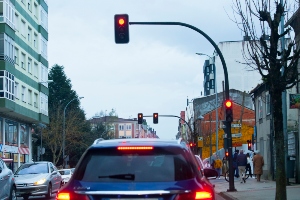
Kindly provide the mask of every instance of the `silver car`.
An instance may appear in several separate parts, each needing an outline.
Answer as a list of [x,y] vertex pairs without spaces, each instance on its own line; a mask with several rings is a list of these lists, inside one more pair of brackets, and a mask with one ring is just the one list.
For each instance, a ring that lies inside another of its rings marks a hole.
[[35,196],[46,195],[46,198],[49,199],[51,198],[52,194],[58,192],[62,184],[62,177],[55,166],[54,166],[52,162],[43,161],[39,162],[33,162],[22,164],[15,173],[16,191],[17,196],[22,196],[24,200],[27,199],[31,196]]
[[[14,176],[13,172],[8,168],[5,162],[1,157],[0,160],[0,198],[1,200],[3,199],[16,200],[16,192]],[[10,159],[5,159],[8,160]]]

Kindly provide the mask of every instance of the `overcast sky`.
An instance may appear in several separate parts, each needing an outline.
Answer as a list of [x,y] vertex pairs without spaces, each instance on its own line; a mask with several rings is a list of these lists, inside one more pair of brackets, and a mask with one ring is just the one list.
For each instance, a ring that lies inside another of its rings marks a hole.
[[[203,68],[204,60],[208,57],[196,55],[196,52],[212,55],[214,49],[210,43],[201,35],[191,29],[180,26],[156,26],[130,25],[130,42],[126,44],[115,44],[113,19],[115,14],[129,14],[129,22],[183,22],[199,28],[212,38],[216,42],[242,40],[242,33],[230,19],[228,15],[232,15],[232,0],[112,0],[73,0],[68,2],[60,0],[48,0],[48,8],[49,32],[48,51],[49,68],[55,64],[64,66],[65,72],[77,94],[84,97],[81,101],[81,106],[85,110],[87,119],[91,118],[101,111],[115,109],[120,118],[136,118],[139,111],[145,115],[152,115],[155,111],[162,115],[175,115],[180,116],[180,111],[185,110],[187,96],[191,99],[199,96],[203,88]],[[166,139],[174,139],[178,131],[178,118],[159,117],[159,124],[152,124],[152,118],[145,118],[150,126],[156,130],[158,137]]]

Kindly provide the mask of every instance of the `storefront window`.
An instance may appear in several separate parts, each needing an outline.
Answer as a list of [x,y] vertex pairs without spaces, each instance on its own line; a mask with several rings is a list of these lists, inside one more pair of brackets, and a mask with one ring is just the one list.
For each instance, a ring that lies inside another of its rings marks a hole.
[[5,122],[5,136],[6,144],[8,145],[12,145],[17,146],[17,135],[18,137],[17,130],[17,123],[7,120]]
[[21,124],[20,127],[20,143],[21,147],[29,147],[29,135],[27,126],[23,124]]

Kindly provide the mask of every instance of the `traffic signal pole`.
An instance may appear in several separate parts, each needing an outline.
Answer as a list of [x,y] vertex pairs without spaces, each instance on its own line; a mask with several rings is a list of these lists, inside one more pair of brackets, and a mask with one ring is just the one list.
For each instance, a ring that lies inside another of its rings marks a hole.
[[[129,22],[129,25],[177,25],[187,27],[199,33],[203,36],[212,44],[219,56],[223,67],[224,75],[225,96],[226,100],[229,100],[229,87],[228,74],[226,64],[222,53],[215,42],[206,34],[201,30],[191,25],[185,23],[177,22]],[[233,164],[232,149],[232,142],[231,127],[231,123],[230,120],[227,124],[229,128],[227,128],[227,132],[226,134],[228,142],[229,162],[229,189],[226,191],[236,191],[234,184]]]

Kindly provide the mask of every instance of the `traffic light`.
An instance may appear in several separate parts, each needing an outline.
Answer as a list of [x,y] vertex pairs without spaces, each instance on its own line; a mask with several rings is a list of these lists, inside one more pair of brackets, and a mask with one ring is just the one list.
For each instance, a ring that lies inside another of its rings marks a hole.
[[143,114],[142,113],[138,113],[138,124],[142,124],[143,122]]
[[127,14],[118,14],[114,16],[115,35],[115,43],[120,44],[128,43],[129,41],[129,18]]
[[233,104],[231,100],[226,100],[225,103],[225,113],[226,121],[228,122],[232,122],[233,120],[233,113],[232,106]]
[[249,150],[251,150],[251,140],[247,140],[248,151]]
[[230,152],[226,151],[225,154],[226,159],[228,159],[229,155],[229,153]]
[[196,145],[196,143],[191,142],[189,143],[190,147],[195,147]]
[[158,113],[153,113],[153,122],[154,124],[158,124]]

